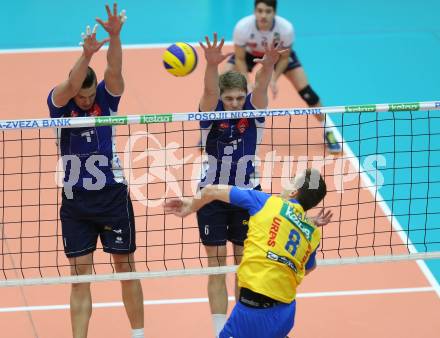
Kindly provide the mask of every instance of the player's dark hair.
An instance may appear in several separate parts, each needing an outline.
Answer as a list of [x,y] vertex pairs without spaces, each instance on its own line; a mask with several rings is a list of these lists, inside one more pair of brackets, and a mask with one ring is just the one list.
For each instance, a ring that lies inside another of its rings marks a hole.
[[220,75],[219,80],[220,95],[221,93],[222,95],[225,90],[236,89],[244,90],[247,94],[247,81],[245,76],[239,72],[235,71],[229,71]]
[[268,6],[271,7],[276,11],[277,7],[277,0],[255,0],[254,8],[256,8],[259,3],[263,3]]
[[82,89],[89,88],[97,83],[97,79],[96,75],[94,71],[91,67],[88,67],[87,72],[86,78],[84,80],[81,87]]
[[299,193],[296,197],[296,199],[303,208],[306,211],[316,206],[325,196],[327,192],[326,184],[318,169],[307,169],[306,172],[304,183],[298,190]]

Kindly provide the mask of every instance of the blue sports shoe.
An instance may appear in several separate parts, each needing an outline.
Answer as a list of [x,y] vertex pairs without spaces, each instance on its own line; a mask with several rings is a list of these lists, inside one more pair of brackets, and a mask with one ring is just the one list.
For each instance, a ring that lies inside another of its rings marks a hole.
[[334,131],[326,131],[324,135],[327,148],[328,148],[329,152],[334,154],[336,153],[340,153],[342,152],[342,148],[340,144],[336,138],[333,132]]

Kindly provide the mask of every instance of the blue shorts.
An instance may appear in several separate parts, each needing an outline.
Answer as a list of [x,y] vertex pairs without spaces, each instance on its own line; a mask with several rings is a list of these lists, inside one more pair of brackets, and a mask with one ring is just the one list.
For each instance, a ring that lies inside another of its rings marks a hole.
[[231,314],[219,336],[219,338],[278,338],[285,338],[292,329],[294,325],[294,320],[296,308],[296,300],[289,304],[279,304],[273,307],[265,309],[258,309],[249,307],[239,302],[235,306]]
[[219,201],[214,201],[207,204],[197,211],[197,217],[200,236],[202,243],[207,246],[220,246],[225,245],[228,240],[237,245],[243,246],[244,241],[247,237],[248,221],[250,216],[247,210]]
[[[302,66],[296,54],[292,49],[290,52],[288,65],[284,72],[285,73],[291,70]],[[253,56],[252,54],[246,52],[245,58],[248,72],[252,72],[253,69],[256,64],[253,60],[260,57]],[[235,65],[235,54],[229,58],[227,62],[231,64]]]
[[68,199],[63,190],[62,203],[60,211],[64,249],[67,257],[76,257],[88,254],[96,250],[97,240],[99,235],[104,252],[119,254],[126,254],[134,252],[136,248],[135,239],[135,225],[133,209],[127,186],[124,184],[116,184],[112,185],[106,185],[103,189],[95,191],[77,189],[73,191],[73,199]]

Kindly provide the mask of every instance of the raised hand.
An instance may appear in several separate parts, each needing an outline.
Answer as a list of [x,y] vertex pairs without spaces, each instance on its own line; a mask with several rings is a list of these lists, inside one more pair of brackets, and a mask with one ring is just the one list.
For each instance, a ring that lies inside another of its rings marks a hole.
[[165,213],[169,213],[173,214],[177,216],[184,217],[192,213],[191,204],[192,206],[192,199],[188,199],[186,198],[182,199],[176,198],[173,198],[166,200],[163,205]]
[[270,46],[265,46],[265,55],[261,58],[257,58],[253,60],[256,63],[260,63],[263,67],[266,66],[272,67],[278,62],[280,57],[285,54],[289,53],[289,49],[283,49],[283,45],[281,44],[276,45],[275,41],[273,41]]
[[325,208],[322,208],[319,213],[315,216],[310,218],[315,225],[319,227],[327,225],[330,222],[333,215],[334,214],[330,211],[325,212]]
[[270,87],[273,97],[274,100],[277,97],[278,91],[277,81],[272,78],[270,83]]
[[88,57],[90,57],[95,53],[106,43],[110,40],[109,38],[99,41],[96,38],[96,33],[98,25],[95,25],[92,31],[91,32],[90,26],[86,26],[86,33],[82,33],[81,36],[83,40],[80,44],[83,48],[84,54]]
[[108,33],[111,37],[113,36],[117,36],[119,35],[123,25],[127,18],[125,10],[122,10],[118,15],[117,3],[113,3],[113,13],[110,9],[110,5],[105,5],[108,17],[108,20],[105,22],[99,18],[96,18],[96,20]]
[[222,52],[222,48],[224,44],[224,39],[222,38],[219,44],[218,42],[218,38],[217,33],[214,33],[214,39],[212,43],[210,41],[208,36],[205,36],[206,46],[201,42],[199,42],[200,45],[204,51],[205,57],[206,60],[209,65],[218,65],[231,55],[234,53],[223,54]]

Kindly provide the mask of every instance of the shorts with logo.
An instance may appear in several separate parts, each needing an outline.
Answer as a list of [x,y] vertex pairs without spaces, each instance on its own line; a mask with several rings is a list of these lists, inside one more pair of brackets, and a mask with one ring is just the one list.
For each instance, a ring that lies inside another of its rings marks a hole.
[[[244,241],[247,237],[249,214],[247,210],[221,201],[214,201],[207,204],[197,211],[197,217],[200,236],[202,243],[207,246],[219,246],[226,245],[227,241],[229,241],[237,245],[243,246]],[[261,190],[261,186],[257,186],[254,190]]]
[[294,320],[296,309],[296,300],[291,303],[287,304],[282,303],[270,308],[256,309],[243,304],[241,302],[237,302],[231,314],[218,338],[285,338],[292,329],[294,325]]
[[60,211],[64,249],[67,257],[76,257],[85,255],[96,250],[97,238],[100,237],[104,252],[119,254],[126,254],[134,252],[136,248],[135,239],[135,225],[133,209],[127,186],[124,184],[113,184],[96,191],[79,189],[73,189],[73,199],[68,199],[63,189],[61,210]]
[[200,236],[202,243],[207,246],[220,246],[225,245],[228,240],[237,245],[243,246],[244,241],[247,236],[249,214],[247,210],[230,205],[230,204],[219,201],[214,201],[199,209],[197,216]]
[[[289,58],[289,62],[284,72],[285,73],[291,70],[302,66],[296,54],[292,49],[290,52]],[[247,52],[246,51],[245,58],[248,72],[252,72],[253,69],[256,64],[253,60],[256,58],[259,58]],[[235,54],[229,58],[227,62],[231,64],[235,65]]]

